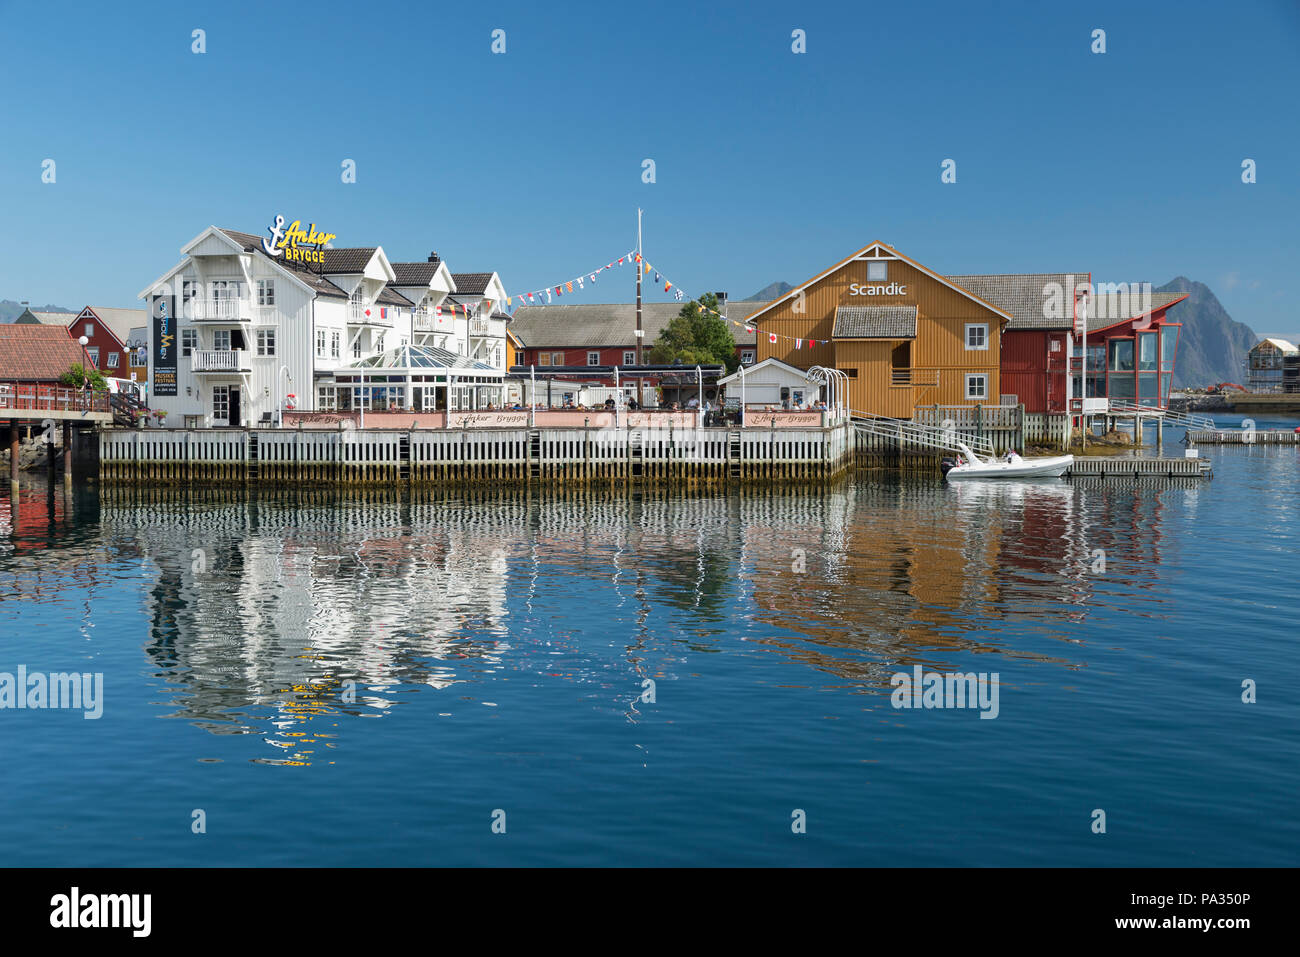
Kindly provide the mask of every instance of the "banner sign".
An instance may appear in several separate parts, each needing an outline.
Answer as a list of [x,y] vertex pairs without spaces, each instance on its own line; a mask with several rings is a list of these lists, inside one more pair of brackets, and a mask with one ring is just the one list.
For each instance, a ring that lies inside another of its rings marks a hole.
[[152,394],[159,396],[177,396],[177,357],[178,351],[176,321],[174,314],[175,296],[153,295],[151,303],[153,341],[152,370]]

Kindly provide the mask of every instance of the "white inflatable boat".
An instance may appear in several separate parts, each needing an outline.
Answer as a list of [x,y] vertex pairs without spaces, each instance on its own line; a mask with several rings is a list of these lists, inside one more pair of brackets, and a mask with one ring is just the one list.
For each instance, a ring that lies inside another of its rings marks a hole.
[[1013,451],[1000,458],[981,458],[964,444],[957,443],[963,455],[955,461],[947,458],[940,464],[945,476],[950,481],[973,479],[1023,479],[1059,477],[1073,464],[1073,455],[1046,457],[1023,458]]

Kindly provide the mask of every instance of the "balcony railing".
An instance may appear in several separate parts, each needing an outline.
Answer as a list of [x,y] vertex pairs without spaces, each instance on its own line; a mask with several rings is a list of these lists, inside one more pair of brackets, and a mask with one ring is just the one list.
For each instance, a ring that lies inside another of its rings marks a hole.
[[234,349],[232,350],[194,350],[191,354],[191,371],[195,373],[234,373],[251,371],[251,364],[248,350]]
[[381,307],[377,305],[367,305],[350,301],[348,305],[347,320],[348,324],[365,324],[392,327],[395,311],[394,307]]
[[215,322],[236,323],[252,321],[252,310],[249,302],[243,299],[231,297],[214,299],[191,299],[184,304],[182,317],[197,322]]
[[440,315],[431,310],[416,310],[413,315],[413,330],[419,332],[454,332],[454,323],[452,314],[445,312]]
[[911,373],[910,369],[891,369],[891,385],[896,386],[906,386],[911,385]]
[[469,335],[477,337],[483,337],[504,336],[504,324],[501,320],[472,319],[469,324]]
[[11,383],[0,383],[0,409],[47,411],[109,411],[109,393],[44,384],[15,382]]

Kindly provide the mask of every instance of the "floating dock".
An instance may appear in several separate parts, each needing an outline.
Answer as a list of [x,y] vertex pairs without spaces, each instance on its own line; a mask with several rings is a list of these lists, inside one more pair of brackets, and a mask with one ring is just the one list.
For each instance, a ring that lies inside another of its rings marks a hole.
[[1292,430],[1260,430],[1233,429],[1229,430],[1209,430],[1187,431],[1186,440],[1189,445],[1300,445],[1300,433]]

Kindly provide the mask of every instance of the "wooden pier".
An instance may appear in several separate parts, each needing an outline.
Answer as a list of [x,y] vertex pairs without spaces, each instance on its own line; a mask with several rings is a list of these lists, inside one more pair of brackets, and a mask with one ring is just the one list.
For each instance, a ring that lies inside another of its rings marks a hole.
[[1072,465],[1065,475],[1070,478],[1100,478],[1141,476],[1165,478],[1208,478],[1213,475],[1210,460],[1199,457],[1168,458],[1158,457],[1104,456],[1076,456]]
[[1209,430],[1187,431],[1186,440],[1189,445],[1300,445],[1300,433],[1292,430],[1259,430],[1234,429],[1230,430]]
[[350,485],[610,483],[678,484],[832,480],[846,473],[852,463],[851,427],[842,423],[822,428],[601,429],[597,428],[488,429],[285,429],[107,430],[100,433],[98,475],[104,484],[167,484]]

